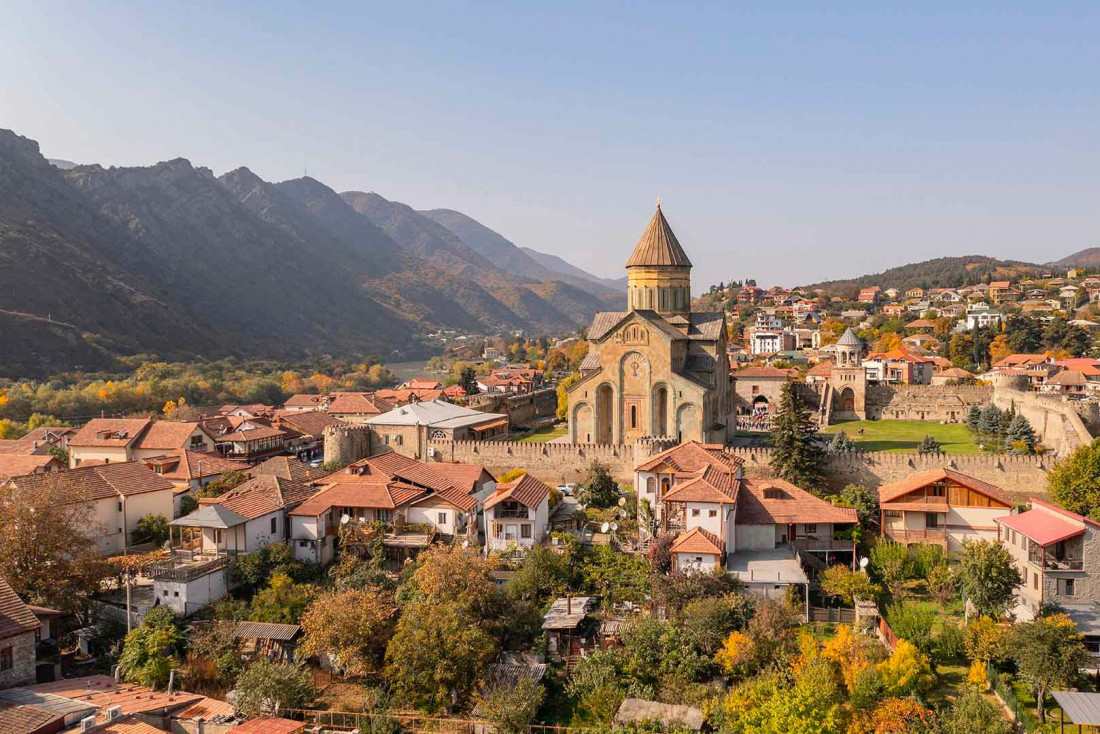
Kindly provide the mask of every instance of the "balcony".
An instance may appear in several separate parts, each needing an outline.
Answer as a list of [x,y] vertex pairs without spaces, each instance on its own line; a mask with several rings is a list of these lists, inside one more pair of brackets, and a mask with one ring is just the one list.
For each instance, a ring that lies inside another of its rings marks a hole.
[[837,540],[825,538],[804,537],[795,539],[790,543],[795,549],[801,552],[812,551],[845,551],[852,552],[855,548],[854,542],[850,540]]
[[158,564],[149,570],[149,576],[155,580],[171,582],[181,582],[186,583],[225,568],[229,565],[229,555],[222,553],[215,556],[211,555],[206,556],[196,555],[188,557],[181,555],[175,556],[169,560]]
[[885,527],[882,535],[889,540],[904,544],[940,544],[946,546],[947,540],[946,529],[932,529],[914,530]]
[[1047,571],[1083,571],[1083,559],[1072,557],[1057,558],[1050,548],[1045,549],[1033,543],[1029,543],[1028,559],[1030,563]]
[[516,509],[496,508],[494,511],[493,515],[495,519],[530,519],[529,510],[525,507]]

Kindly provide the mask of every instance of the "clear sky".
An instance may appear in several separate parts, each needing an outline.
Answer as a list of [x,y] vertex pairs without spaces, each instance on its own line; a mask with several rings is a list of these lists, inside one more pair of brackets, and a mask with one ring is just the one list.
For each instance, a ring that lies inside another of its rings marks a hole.
[[337,190],[371,190],[419,208],[449,207],[471,215],[519,244],[558,254],[595,273],[616,277],[650,216],[656,196],[695,265],[695,289],[722,279],[749,277],[787,284],[854,275],[935,256],[976,253],[1043,262],[1100,243],[1100,2],[911,3],[706,4],[652,3],[280,3],[91,3],[0,0],[0,124],[39,141],[46,156],[107,165],[145,165],[180,155],[220,173],[244,165],[273,182],[308,173]]

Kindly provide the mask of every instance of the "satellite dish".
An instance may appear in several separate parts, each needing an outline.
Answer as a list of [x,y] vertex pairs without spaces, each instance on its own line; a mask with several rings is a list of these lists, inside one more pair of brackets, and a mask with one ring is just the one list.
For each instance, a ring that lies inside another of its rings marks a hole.
[[343,514],[340,519],[341,524],[347,524],[350,520],[351,519],[349,515],[345,514]]
[[621,507],[624,507],[626,503],[626,498],[624,497],[620,497],[618,501],[618,505]]
[[610,527],[609,523],[605,522],[601,525],[601,531],[602,533],[606,533],[608,532]]
[[610,523],[610,529],[613,531],[617,531],[619,525],[615,522],[611,522],[613,523]]
[[468,548],[469,546],[469,542],[468,540],[464,540],[462,544],[463,549],[464,548]]
[[358,522],[363,523],[367,522],[366,521],[366,517],[365,516],[361,516],[358,518]]
[[869,559],[866,557],[862,557],[860,560],[859,564],[861,569],[866,569],[869,563]]
[[626,517],[628,512],[624,509],[620,509],[618,512],[619,517]]

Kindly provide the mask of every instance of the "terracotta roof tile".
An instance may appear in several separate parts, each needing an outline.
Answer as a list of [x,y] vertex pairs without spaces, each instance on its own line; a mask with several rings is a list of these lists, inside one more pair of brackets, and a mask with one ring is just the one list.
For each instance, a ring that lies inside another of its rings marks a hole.
[[694,440],[685,442],[647,458],[635,467],[635,471],[652,471],[664,463],[677,471],[689,472],[696,471],[706,466],[724,467],[730,469],[736,469],[743,464],[743,460],[731,454],[718,444],[704,444]]
[[700,527],[696,527],[690,531],[680,534],[673,543],[670,549],[670,553],[691,553],[724,555],[725,551],[724,541],[712,533]]
[[315,394],[294,394],[284,402],[284,407],[315,407],[319,410],[324,403],[326,396]]
[[47,725],[63,719],[62,715],[28,705],[16,705],[0,704],[0,734],[26,734],[39,731],[56,731],[60,729],[51,727],[46,729]]
[[269,459],[251,468],[251,476],[271,475],[303,483],[310,483],[314,478],[310,469],[306,464],[292,457],[278,456]]
[[399,482],[394,482],[380,479],[356,481],[345,481],[327,486],[288,514],[295,516],[317,517],[333,507],[344,507],[378,509],[396,509],[427,495],[426,490]]
[[485,500],[483,507],[488,509],[505,500],[510,500],[518,502],[532,509],[536,509],[548,496],[550,492],[550,487],[529,474],[525,474],[511,482],[497,485],[496,492]]
[[304,435],[322,436],[327,426],[343,424],[340,420],[322,411],[290,411],[281,413],[278,417],[278,422],[291,428]]
[[120,705],[123,716],[136,713],[173,712],[192,705],[204,697],[197,694],[177,692],[170,695],[166,692],[158,692],[143,686],[124,682],[116,682],[110,677],[103,674],[27,686],[27,690],[37,693],[45,693],[78,700],[92,704],[101,709]]
[[1013,505],[1011,498],[996,486],[947,468],[940,468],[932,470],[913,474],[901,480],[879,486],[879,493],[880,503],[890,502],[904,495],[933,483],[949,479],[1009,506]]
[[706,466],[694,472],[692,476],[682,479],[677,477],[672,487],[662,500],[668,502],[712,502],[722,504],[735,504],[738,496],[739,481],[735,470],[725,467]]
[[254,718],[228,730],[225,734],[297,734],[304,731],[305,723],[286,719],[269,717]]
[[332,400],[327,409],[330,414],[363,415],[379,415],[393,408],[393,404],[369,393],[340,393]]
[[75,435],[70,438],[69,445],[79,447],[123,447],[131,445],[151,423],[150,419],[93,419],[83,426]]
[[782,479],[750,479],[743,482],[738,498],[737,524],[833,523],[837,524],[856,523],[857,517],[855,509],[838,507]]
[[155,450],[170,450],[187,448],[190,436],[200,427],[198,422],[154,421],[147,429],[135,445],[135,448]]
[[277,476],[264,474],[253,478],[217,498],[220,505],[248,519],[254,519],[278,510],[293,508],[317,493],[317,489],[309,485]]
[[204,697],[203,699],[174,715],[175,719],[210,722],[219,721],[228,721],[236,715],[237,711],[235,706],[225,701]]
[[42,487],[60,485],[71,494],[74,502],[133,495],[173,489],[171,481],[157,474],[138,461],[84,466],[66,470],[18,477],[11,481],[23,491],[33,491]]
[[22,601],[4,580],[0,577],[0,638],[5,638],[33,631],[39,627],[40,623],[28,606]]
[[48,454],[44,455],[34,454],[30,455],[18,454],[0,454],[0,480],[32,473],[47,468],[52,464],[61,467],[61,462],[54,456]]
[[154,727],[144,722],[132,717],[124,717],[103,725],[94,731],[100,734],[164,734],[163,730]]

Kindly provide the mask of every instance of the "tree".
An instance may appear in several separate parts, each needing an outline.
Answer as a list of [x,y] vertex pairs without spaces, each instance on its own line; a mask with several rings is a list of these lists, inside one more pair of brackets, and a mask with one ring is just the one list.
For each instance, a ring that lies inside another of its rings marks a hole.
[[937,617],[935,611],[927,607],[900,603],[888,605],[886,612],[887,619],[896,636],[911,643],[924,654],[929,655],[933,652],[934,644],[932,634],[932,629]]
[[1014,352],[1009,344],[1008,339],[1006,334],[1002,333],[995,336],[991,342],[989,348],[991,364],[996,364]]
[[491,618],[495,613],[498,590],[491,576],[498,566],[495,557],[485,557],[457,546],[436,545],[420,554],[414,571],[406,584],[401,589],[403,598],[415,601],[444,604],[452,603],[460,606],[473,620],[478,621]]
[[933,436],[927,433],[922,440],[918,447],[918,454],[938,454],[943,453],[942,447],[939,441]]
[[861,571],[853,571],[843,565],[835,565],[826,569],[822,574],[820,580],[821,590],[827,594],[843,599],[845,603],[854,605],[856,599],[863,599],[874,600],[881,592],[881,588],[872,582],[867,574]]
[[882,676],[885,690],[888,695],[901,697],[922,694],[930,690],[936,684],[936,678],[932,671],[928,657],[922,653],[909,641],[902,638],[889,658],[876,666]]
[[1016,414],[1008,425],[1006,440],[1011,447],[1014,453],[1023,454],[1033,453],[1037,442],[1035,432],[1027,418],[1021,414]]
[[556,417],[560,420],[565,420],[568,415],[568,389],[580,379],[579,373],[575,373],[567,376],[558,382],[557,389],[557,400]]
[[583,657],[571,671],[566,689],[570,696],[577,701],[577,714],[574,718],[574,724],[609,723],[617,711],[626,694],[622,679],[623,656],[620,650],[604,649]]
[[528,677],[515,680],[493,680],[476,697],[476,715],[493,725],[493,734],[523,734],[528,731],[535,718],[543,699],[543,688]]
[[979,616],[968,623],[965,634],[965,645],[967,656],[973,660],[988,663],[999,662],[1005,658],[1007,651],[1008,634],[1007,629],[1000,626],[997,622],[986,616]]
[[969,599],[981,614],[996,618],[1001,617],[1011,606],[1015,597],[1015,589],[1023,582],[1014,565],[1009,551],[1000,543],[983,540],[970,540],[965,542],[959,565],[959,582],[965,598]]
[[223,494],[245,482],[248,478],[242,473],[238,471],[229,471],[224,473],[217,479],[201,486],[199,490],[199,496],[205,498],[212,498],[219,497]]
[[477,395],[480,391],[477,380],[476,368],[472,366],[466,366],[460,371],[459,384],[468,396]]
[[947,604],[956,597],[958,588],[956,575],[946,562],[934,566],[925,577],[927,582],[929,591],[937,603],[942,606]]
[[158,607],[147,613],[142,625],[134,629],[126,635],[122,654],[119,659],[120,671],[124,678],[128,681],[152,688],[159,688],[167,684],[173,656],[184,640],[176,623],[175,616],[167,607]]
[[103,532],[97,524],[91,503],[74,500],[70,487],[45,477],[34,482],[32,490],[26,490],[16,482],[0,482],[0,568],[0,574],[18,595],[32,603],[44,605],[74,613],[83,611],[87,597],[99,589],[100,581],[111,573],[100,555],[95,538]]
[[849,484],[844,487],[839,494],[840,505],[856,509],[859,526],[871,532],[877,531],[881,523],[878,491],[859,484]]
[[150,543],[156,546],[161,546],[168,540],[170,533],[168,520],[164,515],[156,514],[149,514],[141,517],[138,521],[134,538],[135,542]]
[[648,562],[643,556],[622,552],[609,545],[598,545],[593,548],[591,553],[586,557],[582,569],[582,574],[585,586],[594,593],[608,595],[615,601],[628,601],[641,602],[645,600],[650,588],[650,578]]
[[587,507],[599,509],[605,509],[616,505],[622,495],[608,465],[593,459],[586,469],[586,476],[579,485],[578,492],[578,499]]
[[1000,710],[985,698],[975,686],[967,686],[961,695],[957,697],[948,710],[943,714],[940,729],[941,734],[972,734],[977,731],[986,734],[1011,734],[1013,729]]
[[919,700],[912,698],[899,698],[893,697],[882,701],[872,710],[860,712],[847,730],[851,734],[861,733],[874,734],[931,734],[936,731],[936,713],[924,705]]
[[879,542],[870,550],[870,558],[871,566],[880,580],[885,584],[892,597],[897,597],[901,595],[904,583],[909,577],[910,557],[908,551],[904,545],[894,542]]
[[1012,656],[1020,673],[1031,681],[1041,722],[1046,723],[1045,707],[1046,695],[1053,685],[1069,685],[1089,657],[1082,643],[1083,638],[1073,621],[1063,613],[1038,617],[1030,622],[1017,625],[1013,630],[1011,637]]
[[372,590],[349,590],[328,592],[316,598],[302,616],[301,623],[303,634],[300,649],[306,656],[329,655],[346,676],[362,676],[376,670],[385,649],[385,640],[389,639],[396,607],[392,595]]
[[995,404],[989,404],[983,408],[980,414],[978,422],[978,433],[988,436],[996,436],[1000,431],[1000,424],[1002,412]]
[[828,453],[833,454],[849,453],[856,450],[855,444],[848,436],[844,430],[839,430],[834,436],[828,447]]
[[183,517],[198,509],[199,504],[194,495],[187,491],[180,499],[180,516]]
[[835,673],[827,660],[817,657],[804,666],[795,676],[794,683],[788,690],[779,691],[761,706],[759,727],[750,730],[766,734],[838,734],[842,731],[841,696]]
[[453,702],[462,703],[469,697],[484,669],[494,657],[497,649],[495,640],[471,614],[468,606],[464,602],[424,599],[409,604],[403,610],[385,654],[385,676],[394,695],[404,704],[415,706],[431,713],[449,708]]
[[772,438],[773,452],[771,462],[772,468],[780,478],[812,491],[818,489],[823,481],[823,454],[816,441],[814,424],[794,382],[787,382],[783,386],[778,410],[773,420]]
[[1100,506],[1100,438],[1085,446],[1081,446],[1065,459],[1056,463],[1048,475],[1047,487],[1053,501],[1067,510],[1090,517]]
[[290,624],[296,624],[317,593],[317,587],[311,584],[296,584],[285,572],[272,575],[268,586],[254,596],[250,606],[250,621]]
[[236,706],[246,715],[273,714],[286,709],[301,708],[313,701],[316,696],[312,675],[308,669],[299,664],[276,662],[261,658],[247,667],[237,680],[235,687],[237,694]]
[[663,533],[655,538],[649,549],[648,554],[650,565],[654,573],[661,575],[670,573],[672,569],[672,562],[671,547],[675,541],[676,537],[676,533]]
[[982,410],[981,406],[975,403],[969,409],[966,420],[967,427],[972,431],[977,432],[978,430]]
[[972,360],[974,341],[971,335],[965,332],[960,332],[953,335],[949,341],[948,350],[948,357],[955,366],[966,369],[968,368],[972,369],[976,366]]
[[[238,649],[235,634],[237,623],[220,619],[198,628],[192,635],[188,645],[188,668],[186,675],[189,687],[201,682],[210,685],[229,687],[234,683],[244,667],[244,661]],[[196,659],[208,664],[197,664]]]
[[698,649],[706,656],[713,657],[731,632],[744,629],[753,616],[755,609],[754,597],[743,593],[733,592],[721,597],[707,597],[696,599],[687,604],[679,616],[679,622],[687,636]]

